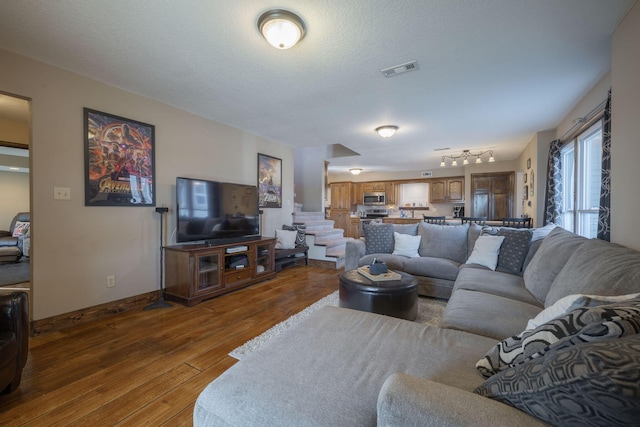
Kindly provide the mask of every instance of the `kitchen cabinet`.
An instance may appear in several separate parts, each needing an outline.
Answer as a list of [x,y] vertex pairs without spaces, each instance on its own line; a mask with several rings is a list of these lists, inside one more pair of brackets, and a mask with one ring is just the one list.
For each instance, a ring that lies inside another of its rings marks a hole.
[[386,182],[382,181],[380,182],[366,182],[362,183],[362,185],[363,193],[374,192],[382,192],[386,191]]
[[383,223],[400,224],[412,224],[419,223],[423,221],[422,216],[413,218],[401,218],[395,217],[387,218],[383,218]]
[[360,218],[358,217],[351,217],[350,219],[349,226],[348,230],[345,233],[345,237],[351,237],[357,240],[360,236]]
[[435,179],[430,182],[430,203],[464,203],[464,177],[455,177],[449,178]]
[[514,182],[515,176],[513,172],[506,173],[471,174],[471,182],[472,216],[477,217],[486,216],[489,221],[496,220],[500,220],[505,217],[513,217]]
[[353,183],[352,189],[351,203],[354,205],[362,204],[363,202],[363,183]]
[[351,196],[353,184],[350,182],[342,182],[338,183],[332,183],[330,187],[331,189],[331,208],[332,212],[336,210],[346,210],[347,212],[351,210],[352,200]]
[[387,205],[394,205],[398,203],[398,189],[396,183],[390,181],[385,183],[386,201]]

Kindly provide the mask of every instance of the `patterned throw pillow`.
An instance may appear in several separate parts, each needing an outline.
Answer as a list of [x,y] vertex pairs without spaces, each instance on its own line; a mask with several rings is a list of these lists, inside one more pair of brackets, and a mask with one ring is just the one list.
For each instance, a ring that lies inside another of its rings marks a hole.
[[385,253],[391,254],[394,251],[393,224],[381,224],[371,223],[364,226],[365,244],[365,250],[366,254]]
[[592,425],[621,426],[639,425],[640,416],[640,334],[635,334],[627,337],[590,343],[583,343],[573,346],[554,350],[541,357],[502,372],[485,381],[473,392],[513,406],[552,425],[565,426],[569,425],[582,426]]
[[306,225],[283,225],[282,228],[284,230],[293,231],[297,232],[295,243],[295,247],[302,247],[307,246],[306,241]]
[[532,330],[526,330],[516,336],[510,337],[495,345],[475,366],[483,376],[487,377],[532,359],[541,357],[550,350],[568,347],[584,342],[595,342],[638,333],[640,329],[640,297],[625,301],[593,307],[580,307],[539,326]]
[[16,221],[12,235],[12,237],[18,237],[26,233],[30,226],[30,222]]
[[504,272],[512,274],[520,274],[526,256],[528,252],[533,232],[531,229],[518,229],[503,227],[484,227],[482,231],[481,235],[485,235],[504,236],[505,238],[500,250],[496,271]]

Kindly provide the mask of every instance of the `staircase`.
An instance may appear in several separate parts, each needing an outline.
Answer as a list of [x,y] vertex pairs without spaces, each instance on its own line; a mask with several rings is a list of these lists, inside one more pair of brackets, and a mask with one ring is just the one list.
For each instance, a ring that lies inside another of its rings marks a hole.
[[345,261],[345,248],[346,242],[353,239],[349,237],[344,238],[344,230],[340,229],[334,228],[334,221],[330,220],[326,220],[323,212],[309,212],[295,211],[293,214],[293,224],[302,224],[306,226],[307,244],[309,247],[309,256],[310,264],[321,267],[339,269],[344,267]]

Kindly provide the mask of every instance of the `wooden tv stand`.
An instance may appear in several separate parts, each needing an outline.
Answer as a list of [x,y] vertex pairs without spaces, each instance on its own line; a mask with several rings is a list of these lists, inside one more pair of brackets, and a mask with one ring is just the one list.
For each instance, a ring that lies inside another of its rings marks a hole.
[[274,247],[276,238],[263,238],[255,240],[212,246],[204,244],[168,246],[164,248],[165,258],[165,297],[192,306],[204,300],[217,296],[275,277]]

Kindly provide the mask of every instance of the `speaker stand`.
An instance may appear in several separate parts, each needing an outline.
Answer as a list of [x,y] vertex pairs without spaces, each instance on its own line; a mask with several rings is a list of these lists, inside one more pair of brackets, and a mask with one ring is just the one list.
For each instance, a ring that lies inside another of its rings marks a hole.
[[156,212],[160,214],[160,290],[159,299],[155,302],[143,308],[144,311],[149,310],[161,308],[169,308],[173,305],[164,300],[163,275],[163,257],[164,259],[163,245],[164,241],[163,240],[164,213],[168,212],[168,208],[164,207],[156,207]]

